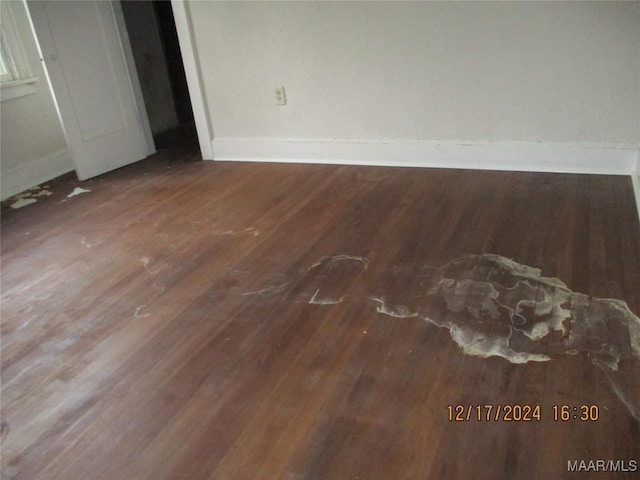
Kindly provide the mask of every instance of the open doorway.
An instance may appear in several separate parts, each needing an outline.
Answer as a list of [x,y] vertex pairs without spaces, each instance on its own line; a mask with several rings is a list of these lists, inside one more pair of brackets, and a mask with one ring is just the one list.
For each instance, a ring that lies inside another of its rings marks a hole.
[[154,142],[157,149],[171,149],[198,148],[198,141],[189,94],[171,2],[154,0],[148,1],[121,1],[122,10],[137,71]]

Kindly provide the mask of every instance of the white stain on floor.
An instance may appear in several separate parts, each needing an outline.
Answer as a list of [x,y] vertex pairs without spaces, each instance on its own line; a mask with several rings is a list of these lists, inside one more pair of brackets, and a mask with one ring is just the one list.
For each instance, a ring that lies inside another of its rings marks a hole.
[[311,298],[308,302],[309,304],[320,305],[331,305],[340,304],[346,297],[346,295],[338,298],[329,298],[331,297],[323,298],[320,295],[320,289],[317,289]]
[[146,303],[145,305],[141,305],[137,307],[134,313],[134,318],[141,318],[150,316],[150,314],[148,313],[142,313],[142,311],[147,307]]
[[288,286],[285,282],[280,284],[277,284],[269,286],[259,290],[246,292],[241,295],[245,296],[257,295],[266,296],[273,295],[284,290]]
[[[379,272],[383,293],[372,294],[360,275],[369,265],[367,258],[350,255],[325,256],[302,272],[297,279],[289,282],[290,288],[279,288],[270,293],[281,292],[293,301],[305,296],[309,305],[338,305],[347,298],[375,306],[377,313],[396,318],[418,318],[437,327],[448,329],[452,339],[464,354],[481,358],[500,357],[514,364],[548,361],[566,355],[585,354],[604,372],[613,390],[635,419],[640,420],[640,399],[634,382],[623,370],[631,363],[640,361],[640,320],[622,300],[592,297],[573,291],[556,277],[542,277],[540,269],[521,264],[499,255],[486,254],[461,257],[438,268],[428,266]],[[361,263],[359,268],[353,268],[353,262]],[[388,286],[398,285],[395,291]]]
[[67,198],[70,198],[84,193],[88,193],[92,191],[91,190],[80,188],[82,187],[75,187],[75,188],[71,193],[67,195]]
[[37,199],[33,198],[20,198],[10,205],[12,209],[18,209],[23,207],[37,202]]
[[94,242],[89,242],[84,235],[81,240],[81,244],[87,248],[92,248],[104,242],[106,240],[102,240]]
[[218,233],[221,235],[227,235],[232,236],[247,235],[257,237],[260,233],[260,231],[254,227],[248,227],[248,228],[241,230],[229,230]]
[[43,186],[34,187],[12,197],[11,198],[12,202],[10,207],[14,209],[18,209],[31,204],[36,203],[38,197],[49,196],[53,194],[49,189],[48,185]]

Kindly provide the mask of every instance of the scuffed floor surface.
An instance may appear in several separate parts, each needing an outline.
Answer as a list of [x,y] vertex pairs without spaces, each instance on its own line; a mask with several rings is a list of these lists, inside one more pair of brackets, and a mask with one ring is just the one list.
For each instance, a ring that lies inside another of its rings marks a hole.
[[618,470],[591,474],[603,478],[634,478],[640,471],[640,234],[629,180],[623,177],[325,166],[196,162],[193,155],[163,151],[152,158],[88,182],[76,182],[69,176],[47,183],[46,194],[16,209],[8,202],[2,209],[1,337],[2,383],[1,475],[3,479],[385,479],[572,479],[588,474],[570,469],[597,467]]
[[[635,419],[640,421],[640,379],[628,374],[632,370],[620,369],[621,363],[633,363],[635,371],[640,371],[640,320],[622,300],[596,298],[573,292],[559,279],[542,277],[539,270],[493,254],[464,256],[438,268],[417,265],[378,273],[373,285],[383,283],[377,288],[360,284],[358,270],[368,270],[369,262],[366,258],[346,255],[336,255],[324,258],[312,265],[302,274],[288,283],[276,283],[246,295],[283,295],[275,301],[294,302],[304,301],[316,305],[333,305],[349,300],[373,304],[376,312],[396,318],[418,318],[436,326],[448,329],[451,337],[465,354],[485,358],[496,356],[517,364],[545,361],[565,355],[585,354],[606,373],[613,389]],[[399,285],[398,291],[391,291],[387,285]]]

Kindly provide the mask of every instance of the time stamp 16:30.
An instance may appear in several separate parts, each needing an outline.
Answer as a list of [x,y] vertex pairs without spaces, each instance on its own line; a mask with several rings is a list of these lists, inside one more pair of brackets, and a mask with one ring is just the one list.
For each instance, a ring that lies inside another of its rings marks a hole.
[[[541,421],[544,415],[541,405],[495,404],[470,404],[466,405],[459,404],[446,406],[447,414],[449,422],[469,422],[473,421],[480,422],[532,422]],[[599,420],[599,405],[575,405],[552,405],[550,413],[553,421],[560,422],[578,421],[587,422],[594,422]]]

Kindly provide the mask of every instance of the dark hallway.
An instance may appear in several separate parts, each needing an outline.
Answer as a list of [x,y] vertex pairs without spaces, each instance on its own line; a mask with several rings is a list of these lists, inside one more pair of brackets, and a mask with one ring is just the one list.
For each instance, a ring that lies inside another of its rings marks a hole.
[[126,1],[121,3],[147,113],[151,129],[157,149],[172,148],[184,148],[197,145],[193,116],[171,3],[167,1]]

